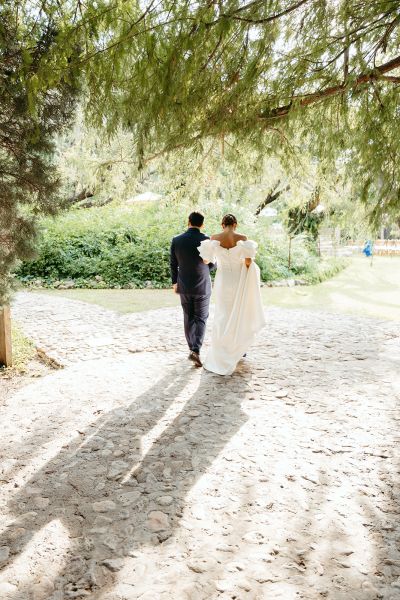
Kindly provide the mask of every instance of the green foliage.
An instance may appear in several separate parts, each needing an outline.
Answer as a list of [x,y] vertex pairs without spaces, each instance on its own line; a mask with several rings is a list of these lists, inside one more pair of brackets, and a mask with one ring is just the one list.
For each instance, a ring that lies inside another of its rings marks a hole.
[[315,268],[309,269],[304,278],[308,284],[315,284],[320,283],[334,276],[344,269],[348,265],[348,261],[343,258],[331,258],[333,259],[319,261],[315,264]]
[[[140,171],[170,151],[192,149],[192,171],[186,170],[185,179],[198,170],[205,175],[207,170],[196,166],[217,142],[226,161],[225,186],[219,196],[225,203],[240,190],[238,179],[243,176],[243,190],[255,172],[254,165],[262,158],[280,157],[286,174],[297,169],[299,159],[304,153],[320,161],[319,179],[333,176],[340,169],[352,188],[350,198],[363,198],[376,222],[388,212],[397,213],[400,201],[400,172],[397,166],[400,146],[399,91],[400,12],[398,2],[302,0],[191,2],[184,0],[162,0],[155,2],[100,0],[53,2],[3,0],[0,7],[0,213],[0,303],[8,297],[11,270],[17,259],[32,255],[35,242],[35,217],[39,214],[54,214],[59,206],[58,175],[52,163],[54,137],[70,120],[79,79],[85,80],[85,113],[88,121],[106,134],[112,147],[118,131],[125,139],[121,155],[115,145],[110,156],[95,157],[84,176],[80,177],[79,159],[73,166],[72,192],[88,185],[93,178],[101,181],[95,192],[108,196],[110,190],[131,193],[130,171],[140,184]],[[168,178],[167,194],[180,202],[186,186],[170,174]],[[212,200],[211,185],[201,186],[197,177],[199,201]],[[237,169],[235,186],[226,186],[227,175]],[[222,181],[221,172],[209,171],[208,181]],[[87,256],[78,270],[88,266],[95,258]],[[89,150],[92,144],[84,136],[81,143]],[[244,161],[241,148],[252,148]],[[189,200],[196,200],[194,185]],[[165,173],[172,161],[165,159]]]
[[291,0],[257,1],[223,0],[218,2],[196,3],[179,0],[148,3],[88,0],[84,10],[73,12],[74,2],[69,3],[72,17],[68,25],[68,39],[82,41],[82,56],[77,63],[84,69],[88,88],[87,112],[92,122],[112,135],[120,126],[133,132],[140,166],[145,165],[150,158],[173,149],[191,147],[199,154],[206,152],[211,140],[232,140],[235,148],[244,141],[268,156],[284,154],[288,162],[306,150],[323,161],[333,175],[340,162],[358,197],[361,193],[377,215],[399,209],[400,175],[397,168],[400,140],[400,122],[398,118],[399,78],[400,11],[398,2],[302,0],[298,2]]
[[137,169],[138,159],[132,133],[127,130],[119,129],[111,139],[107,138],[102,130],[96,129],[85,124],[81,106],[79,107],[72,127],[63,135],[57,137],[57,165],[64,182],[63,193],[66,200],[66,205],[71,203],[83,193],[93,196],[93,205],[104,203],[110,199],[123,200],[140,192],[140,176]]
[[[131,151],[123,153],[120,164],[135,172],[171,150],[192,148],[194,160],[208,153],[215,142],[220,143],[227,163],[235,165],[245,180],[253,171],[239,150],[248,146],[257,157],[279,157],[285,164],[285,173],[293,171],[303,153],[318,159],[322,176],[332,178],[339,169],[352,187],[349,198],[363,198],[376,222],[386,213],[398,214],[400,199],[400,175],[398,160],[400,147],[399,80],[400,11],[398,2],[361,0],[300,0],[192,2],[185,0],[162,0],[155,2],[100,0],[53,2],[3,0],[0,6],[0,167],[0,304],[7,299],[10,283],[9,273],[18,258],[32,256],[35,240],[35,215],[55,213],[58,207],[58,175],[52,163],[54,137],[69,122],[80,78],[85,80],[87,119],[112,140],[121,131]],[[100,163],[92,165],[104,185],[99,194],[108,192],[110,157],[102,157]],[[168,194],[182,197],[182,184],[171,177]],[[120,172],[112,167],[114,189]],[[121,159],[113,151],[112,165]],[[79,183],[85,186],[91,174]],[[75,163],[75,176],[79,171],[79,162]]]
[[[240,165],[242,174],[247,175],[240,150],[243,144],[267,157],[280,156],[286,163],[286,172],[293,170],[304,151],[323,163],[324,176],[334,177],[339,169],[353,188],[351,198],[363,197],[375,221],[388,211],[398,212],[400,193],[400,175],[397,167],[400,144],[400,121],[398,117],[400,56],[400,14],[398,2],[302,0],[249,1],[223,0],[218,2],[196,3],[180,0],[140,3],[135,0],[89,0],[84,3],[73,0],[67,3],[38,3],[37,10],[43,21],[58,19],[57,43],[42,57],[38,77],[31,82],[31,101],[36,105],[36,92],[55,79],[83,74],[86,80],[86,117],[113,141],[117,132],[125,137],[126,146],[121,154],[116,146],[111,157],[99,156],[100,160],[89,161],[88,171],[104,176],[104,185],[98,192],[104,194],[112,178],[114,188],[121,173],[121,188],[130,171],[134,173],[165,153],[191,148],[195,157],[207,154],[214,143],[224,145],[227,160]],[[73,56],[72,49],[79,46],[80,56]],[[87,180],[91,177],[80,177],[78,168],[76,179]]]
[[283,279],[299,279],[307,283],[316,283],[324,280],[334,275],[342,269],[346,264],[343,260],[337,259],[320,259],[317,255],[315,247],[303,236],[299,236],[292,242],[291,253],[291,265],[289,269],[288,264],[288,241],[285,237],[273,240],[259,236],[259,256],[257,260],[260,267],[262,279],[265,281],[271,281]]
[[286,224],[289,235],[293,237],[302,234],[306,234],[310,240],[317,241],[319,233],[319,229],[325,217],[325,211],[322,207],[322,210],[318,212],[318,208],[321,208],[320,203],[320,189],[316,188],[310,200],[304,206],[297,206],[289,208],[286,218]]
[[318,239],[319,226],[322,222],[323,218],[323,214],[313,214],[303,207],[296,207],[289,210],[288,215],[288,228],[289,234],[294,236],[302,233],[306,233],[314,240]]
[[[38,242],[38,255],[35,260],[23,263],[17,270],[17,277],[25,283],[32,283],[39,279],[44,286],[62,285],[72,279],[74,287],[92,287],[96,288],[115,287],[170,287],[169,249],[172,236],[184,230],[189,207],[180,205],[174,208],[164,205],[119,206],[111,205],[106,207],[71,211],[54,220],[45,220]],[[303,279],[318,272],[319,260],[307,242],[300,238],[293,245],[291,269],[288,269],[288,248],[286,238],[269,241],[264,222],[253,222],[244,208],[237,207],[237,214],[246,233],[259,242],[259,254],[257,259],[264,281],[297,277]],[[207,231],[211,233],[219,230],[218,222],[223,211],[218,205],[207,212]]]
[[[204,206],[209,217],[215,213],[214,227],[219,225],[218,220],[225,209],[239,211],[247,226],[258,212],[258,208],[269,204],[268,197],[272,194],[274,207],[293,235],[308,229],[311,236],[315,240],[323,217],[323,225],[329,227],[340,227],[348,237],[355,239],[373,236],[366,206],[352,193],[351,187],[345,180],[343,169],[339,164],[335,173],[331,174],[324,161],[318,160],[297,142],[296,149],[298,153],[296,162],[288,166],[283,157],[279,158],[262,155],[244,141],[234,147],[232,137],[222,140],[210,140],[201,155],[190,149],[181,149],[151,161],[140,173],[137,167],[138,157],[133,146],[133,135],[127,131],[118,130],[111,140],[106,139],[103,133],[83,123],[80,110],[73,127],[67,134],[59,138],[57,144],[58,166],[65,180],[64,193],[67,199],[77,199],[85,189],[94,195],[90,200],[96,206],[110,198],[123,202],[139,193],[153,191],[167,199],[170,206]],[[311,212],[317,205],[316,198],[324,208],[320,214]]]
[[142,287],[148,285],[155,287],[169,285],[170,278],[169,265],[169,247],[172,230],[158,219],[156,211],[147,211],[147,217],[143,218],[143,209],[122,208],[117,209],[113,206],[85,211],[72,211],[55,220],[45,222],[38,243],[38,255],[34,261],[23,263],[16,272],[23,281],[28,281],[34,278],[42,278],[48,285],[60,280],[74,280],[77,287],[110,287],[123,286]]
[[[56,20],[52,18],[42,19],[34,12],[29,16],[18,3],[5,0],[0,5],[0,103],[1,107],[0,124],[0,306],[8,300],[12,279],[9,273],[17,260],[32,256],[34,248],[36,214],[55,214],[59,199],[57,195],[59,184],[59,177],[52,160],[54,149],[54,135],[62,130],[71,118],[78,89],[77,79],[70,74],[59,77],[53,85],[48,80],[49,75],[42,72],[42,62],[56,43]],[[43,82],[42,74],[47,83]]]

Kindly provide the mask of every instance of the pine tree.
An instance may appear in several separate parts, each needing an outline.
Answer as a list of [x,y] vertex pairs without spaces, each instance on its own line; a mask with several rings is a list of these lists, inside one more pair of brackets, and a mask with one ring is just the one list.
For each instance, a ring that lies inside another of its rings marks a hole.
[[33,251],[37,218],[39,214],[53,214],[61,202],[58,196],[59,177],[52,161],[54,149],[54,135],[67,125],[72,115],[78,90],[78,80],[69,72],[67,76],[59,77],[53,85],[49,82],[47,74],[44,85],[41,79],[42,59],[49,54],[57,39],[57,24],[55,19],[35,12],[30,16],[22,11],[17,2],[2,2],[0,9],[0,243],[0,306],[7,301],[12,283],[11,271],[17,260],[30,257]]

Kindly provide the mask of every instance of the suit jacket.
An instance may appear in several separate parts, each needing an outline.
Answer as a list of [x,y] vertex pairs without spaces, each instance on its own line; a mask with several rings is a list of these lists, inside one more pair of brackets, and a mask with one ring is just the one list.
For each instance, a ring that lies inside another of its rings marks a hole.
[[212,263],[205,265],[197,250],[201,242],[209,238],[197,228],[189,228],[186,232],[174,237],[171,244],[170,259],[172,283],[178,283],[178,293],[192,295],[201,295],[203,296],[211,294],[211,286],[210,271],[215,267]]

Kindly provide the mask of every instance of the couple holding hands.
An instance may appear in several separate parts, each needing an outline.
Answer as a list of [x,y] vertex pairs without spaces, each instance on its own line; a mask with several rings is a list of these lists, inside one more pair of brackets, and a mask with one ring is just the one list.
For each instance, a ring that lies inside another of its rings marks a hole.
[[[233,373],[239,360],[243,357],[257,334],[265,324],[265,320],[260,291],[260,271],[254,260],[257,248],[256,242],[237,232],[237,220],[233,214],[226,214],[222,220],[222,232],[209,237],[202,233],[205,218],[200,212],[193,212],[189,215],[187,231],[173,238],[171,245],[170,259],[173,288],[180,296],[184,317],[185,336],[190,350],[189,358],[197,366],[220,375],[229,375]],[[215,302],[215,314],[210,347],[205,359],[201,361],[200,352],[204,338],[209,311],[210,298],[212,290],[210,272],[217,268],[214,286]]]

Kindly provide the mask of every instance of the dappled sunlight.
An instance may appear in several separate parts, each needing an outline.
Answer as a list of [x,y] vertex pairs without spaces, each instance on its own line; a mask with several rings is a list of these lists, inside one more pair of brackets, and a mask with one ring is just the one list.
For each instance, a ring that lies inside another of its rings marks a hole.
[[400,2],[360,0],[206,0],[83,0],[0,1],[0,407],[0,600],[400,600],[400,171],[397,158],[400,154]]
[[[34,534],[22,551],[8,567],[1,571],[0,578],[0,590],[4,592],[4,597],[9,597],[17,599],[24,597],[35,598],[50,598],[54,591],[56,579],[69,560],[68,554],[74,550],[74,540],[70,538],[70,533],[59,520],[55,520],[49,522]],[[10,525],[12,537],[17,543],[21,543],[26,533],[25,527],[29,527],[29,521],[33,520],[28,514],[26,520],[22,517]],[[4,581],[8,584],[3,589]]]
[[[1,462],[2,479],[11,482],[11,478],[16,477],[17,483],[46,465],[48,461],[55,457],[62,447],[78,437],[77,449],[96,433],[96,421],[110,410],[110,401],[117,376],[123,387],[115,405],[121,405],[126,397],[131,401],[153,383],[137,372],[134,381],[130,380],[129,373],[136,363],[135,358],[128,355],[126,359],[118,364],[109,372],[107,360],[81,363],[39,379],[18,391],[7,405],[2,408],[3,422],[1,444],[3,452],[7,450],[8,458]],[[88,426],[90,431],[84,433]]]
[[[141,578],[145,572],[150,575],[161,562],[165,566],[152,581],[152,593],[161,594],[178,580],[181,597],[211,598],[215,592],[246,598],[298,598],[302,590],[307,598],[322,596],[333,586],[337,598],[347,598],[349,588],[361,598],[374,598],[376,587],[370,576],[379,572],[382,561],[387,561],[385,545],[378,544],[373,532],[379,530],[381,518],[365,508],[371,502],[369,484],[378,482],[382,495],[386,493],[387,479],[381,481],[373,450],[378,442],[375,431],[364,427],[366,414],[374,405],[375,384],[360,378],[363,370],[355,365],[354,382],[346,381],[350,365],[336,361],[333,365],[344,384],[334,389],[327,365],[323,392],[308,388],[306,405],[292,392],[277,398],[272,393],[260,399],[249,391],[242,399],[242,407],[248,418],[226,444],[210,466],[188,493],[177,533],[160,547],[141,548],[118,575],[114,591],[129,591],[137,595],[149,593]],[[252,417],[261,407],[269,417],[262,420]],[[384,432],[391,424],[384,419],[380,424]],[[184,435],[187,441],[191,435],[188,430]],[[359,468],[366,460],[366,470]],[[378,345],[377,351],[383,353],[384,349]],[[264,444],[253,444],[263,438]],[[113,597],[105,594],[104,599]]]
[[[161,395],[168,398],[169,393],[174,395],[174,401],[167,408],[165,412],[152,429],[141,438],[141,453],[139,461],[126,473],[121,482],[126,484],[135,474],[147,454],[151,448],[168,428],[172,425],[174,421],[182,411],[186,403],[198,389],[200,382],[200,373],[199,371],[191,377],[188,377],[187,384],[184,388],[177,392],[175,390],[175,378],[161,391]],[[148,408],[151,412],[151,407]]]
[[[70,556],[60,578],[65,593],[72,594],[77,587],[87,592],[99,586],[105,590],[114,568],[113,561],[107,562],[111,552],[119,556],[126,556],[137,548],[164,541],[165,529],[174,528],[179,521],[185,496],[198,477],[205,473],[217,454],[234,432],[240,412],[236,399],[227,410],[224,401],[207,404],[207,411],[212,410],[219,429],[214,431],[215,424],[211,423],[206,438],[194,434],[188,438],[184,432],[185,422],[194,422],[203,414],[197,409],[213,399],[213,390],[207,386],[214,378],[184,363],[178,370],[163,359],[162,379],[157,381],[153,374],[160,364],[160,355],[127,356],[114,410],[87,410],[92,416],[84,427],[82,421],[78,429],[73,420],[66,423],[57,422],[59,418],[57,400],[53,404],[56,417],[58,454],[47,457],[38,470],[31,470],[30,478],[25,474],[25,485],[14,491],[10,480],[8,497],[10,529],[3,533],[0,544],[12,548],[11,558],[23,551],[37,533],[47,527],[48,520],[57,515],[67,529],[69,537],[78,541],[93,557],[97,566],[88,574],[82,572],[77,583],[76,565]],[[85,367],[88,377],[86,397],[81,392],[78,400],[90,407],[92,394],[105,393],[109,384],[108,377],[115,382],[116,373],[96,379],[102,368],[86,363]],[[17,520],[31,508],[35,510],[30,519],[26,535],[21,537],[17,547],[14,541]],[[157,480],[169,516],[156,511],[155,500],[151,487],[157,488]],[[107,513],[116,510],[118,505],[122,511],[113,531],[109,531]],[[75,370],[75,377],[79,369],[70,368],[56,374],[60,383],[62,375],[68,379]],[[76,391],[72,388],[70,400],[73,414]],[[179,479],[178,495],[167,496],[174,487]],[[165,457],[166,465],[161,464],[159,457]],[[61,548],[55,550],[61,558]],[[93,420],[93,412],[100,413]],[[124,542],[120,536],[129,536]],[[184,463],[190,460],[190,468]]]
[[[221,377],[193,367],[181,347],[181,331],[171,327],[171,339],[164,340],[164,322],[178,317],[169,310],[112,319],[108,335],[120,335],[118,327],[139,346],[139,339],[146,339],[146,351],[117,350],[112,360],[99,348],[99,359],[78,361],[16,391],[1,410],[8,425],[1,443],[5,460],[1,501],[7,509],[2,524],[0,548],[7,548],[6,570],[19,560],[32,541],[53,522],[59,522],[70,547],[54,546],[51,553],[59,566],[54,594],[99,600],[172,598],[206,600],[219,597],[270,600],[302,597],[312,600],[332,594],[335,600],[347,600],[351,592],[358,600],[372,600],[374,589],[386,591],[392,584],[395,571],[396,508],[397,464],[394,454],[398,410],[400,345],[398,328],[394,323],[272,307],[267,312],[268,326],[232,377]],[[109,313],[96,308],[96,329],[106,336]],[[63,330],[63,320],[54,320],[54,335]],[[28,600],[25,591],[6,600]],[[158,340],[163,339],[165,350],[156,349]],[[0,585],[12,585],[1,575]]]

